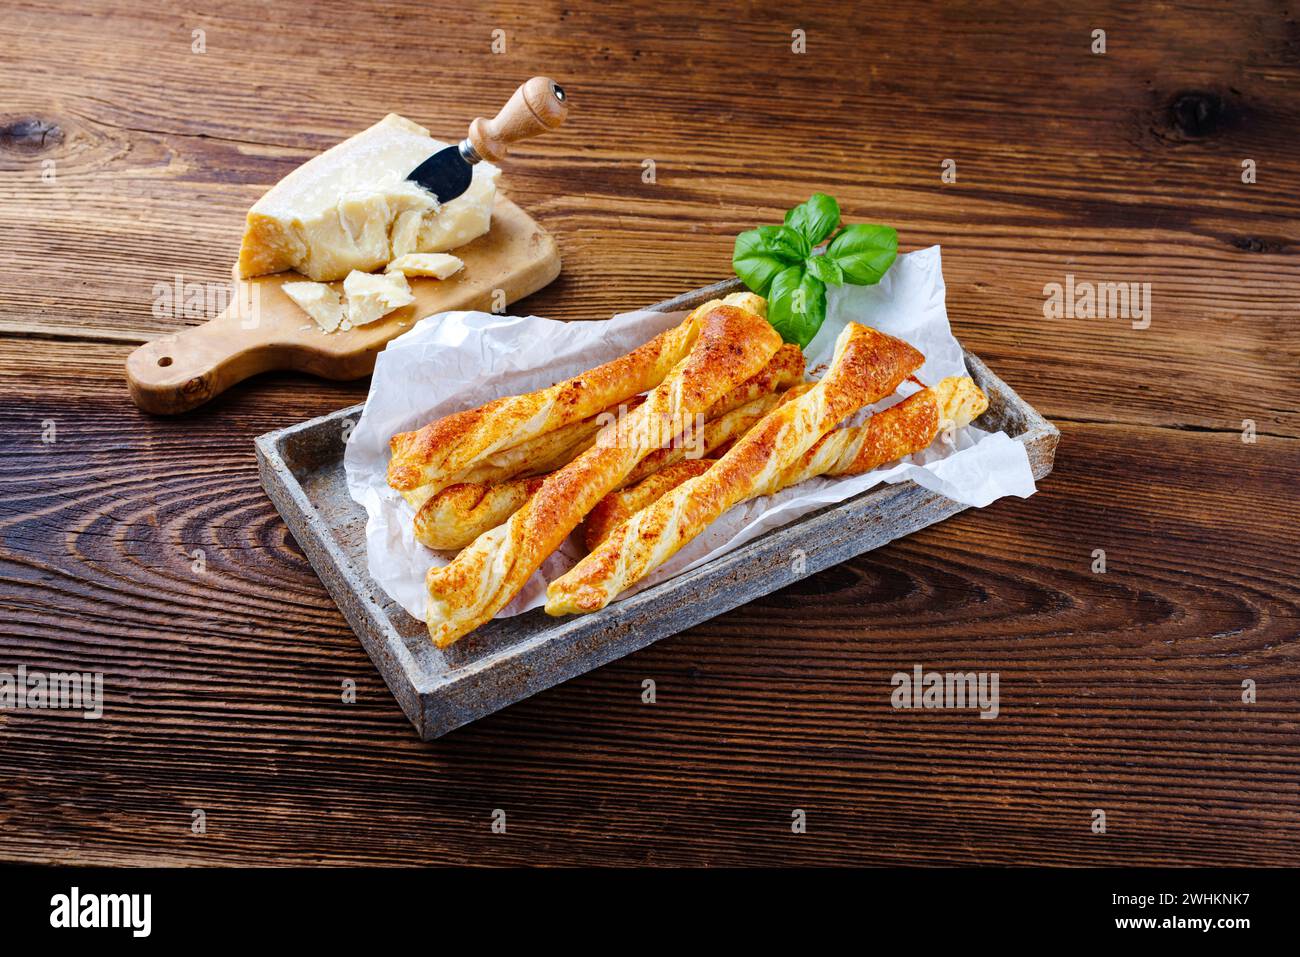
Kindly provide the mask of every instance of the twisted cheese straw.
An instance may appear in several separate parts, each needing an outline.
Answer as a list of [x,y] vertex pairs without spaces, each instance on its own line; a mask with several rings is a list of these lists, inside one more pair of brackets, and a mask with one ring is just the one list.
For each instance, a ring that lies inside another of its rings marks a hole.
[[583,524],[583,539],[588,551],[594,550],[611,532],[630,517],[683,483],[706,472],[718,460],[709,458],[683,460],[670,464],[637,483],[609,493],[588,514]]
[[[622,487],[603,498],[588,515],[584,523],[584,542],[588,551],[593,550],[615,528],[632,515],[689,479],[702,474],[715,462],[717,458],[683,459],[678,456],[638,479],[631,477]],[[751,421],[744,422],[743,427],[733,430],[721,430],[711,435],[707,425],[704,454],[725,454],[733,442],[763,417],[761,412]],[[812,389],[816,383],[805,382],[773,397],[764,412],[795,399]],[[642,461],[642,467],[666,450],[661,450]],[[746,405],[740,412],[752,407]]]
[[[782,392],[763,395],[717,418],[710,418],[701,430],[700,455],[708,455],[740,437],[774,408],[801,395],[813,387],[813,383],[802,383]],[[688,457],[692,443],[687,440],[654,451],[641,461],[620,487],[631,485],[671,464],[679,462]]]
[[726,393],[762,368],[782,344],[779,335],[765,319],[738,308],[719,304],[701,318],[697,340],[689,353],[649,395],[640,407],[600,433],[596,444],[563,468],[549,475],[535,495],[504,524],[483,534],[446,566],[430,569],[426,579],[430,597],[426,619],[434,643],[443,648],[490,619],[516,595],[528,579],[602,497],[622,482],[640,460],[663,441],[681,430],[673,425],[705,411]]
[[848,324],[837,341],[834,357],[824,378],[802,396],[777,408],[751,429],[707,472],[684,483],[622,524],[574,568],[549,585],[546,611],[552,615],[596,611],[673,555],[726,510],[773,483],[780,474],[795,464],[817,441],[850,413],[891,393],[925,358],[907,343],[859,324]]
[[[861,474],[927,448],[940,432],[967,426],[988,408],[987,398],[968,376],[953,376],[945,379],[932,388],[924,389],[873,416],[862,426],[833,430],[768,485],[756,488],[751,498],[774,493],[817,476],[843,476]],[[706,471],[712,460],[698,460],[669,467],[636,485],[607,495],[589,514],[586,524],[586,540],[589,550],[594,550],[617,526],[680,485]]]
[[578,422],[658,385],[690,351],[699,335],[702,318],[719,304],[732,304],[765,317],[766,302],[751,293],[741,293],[707,303],[692,311],[684,321],[627,354],[546,389],[524,395],[503,397],[477,408],[454,413],[414,431],[396,434],[390,441],[389,484],[398,491],[409,491],[424,485],[446,486],[485,456]]
[[[503,523],[539,490],[546,476],[539,475],[498,482],[463,481],[450,485],[418,503],[414,526],[416,540],[427,546],[441,550],[461,549],[485,532]],[[764,395],[705,424],[702,431],[699,455],[706,455],[724,446],[749,429],[777,404],[811,386],[807,384],[781,393]],[[677,443],[670,447],[657,449],[646,456],[620,484],[620,488],[634,484],[665,467],[685,459],[690,451],[685,444]]]
[[[764,368],[720,399],[704,413],[706,419],[714,419],[756,400],[787,388],[802,380],[805,372],[804,354],[798,345],[783,343]],[[766,315],[753,309],[748,309],[760,315]]]
[[[481,456],[469,469],[449,479],[428,483],[401,493],[417,512],[415,527],[417,540],[431,547],[441,549],[460,548],[482,532],[505,521],[539,485],[535,482],[514,481],[555,471],[594,444],[598,432],[619,415],[627,414],[645,399],[640,394],[591,416],[511,447]],[[802,379],[805,365],[800,347],[784,343],[764,368],[724,396],[704,413],[706,420],[720,419],[741,408],[753,408],[762,399]],[[678,444],[671,448],[658,450],[640,464],[626,483],[640,480],[667,462],[680,460],[685,446]],[[431,500],[435,500],[423,517],[419,514]],[[744,293],[761,304],[761,298]],[[740,294],[728,298],[742,300]],[[510,482],[510,487],[494,488]]]
[[[485,489],[523,477],[541,475],[561,467],[593,444],[599,431],[617,416],[632,411],[645,400],[638,394],[595,415],[526,441],[518,445],[485,455],[474,463],[468,470],[455,476],[447,486],[444,482],[433,482],[400,493],[419,513],[431,499],[436,499],[466,484]],[[453,500],[464,501],[463,491]],[[419,539],[419,521],[417,517],[417,539]],[[483,527],[494,527],[499,521]]]
[[987,397],[968,376],[952,376],[940,381],[936,386],[922,390],[873,416],[861,426],[834,430],[756,495],[768,495],[816,476],[843,476],[864,473],[927,448],[940,433],[963,427],[978,418],[988,407]]

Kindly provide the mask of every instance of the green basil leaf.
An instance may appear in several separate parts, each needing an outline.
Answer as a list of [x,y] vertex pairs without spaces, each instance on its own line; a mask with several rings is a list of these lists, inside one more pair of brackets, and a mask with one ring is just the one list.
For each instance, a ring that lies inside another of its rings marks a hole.
[[788,263],[793,264],[800,261],[811,253],[812,247],[800,232],[787,226],[763,226],[758,228],[759,232],[770,245],[778,256],[785,257]]
[[829,245],[826,255],[839,265],[847,282],[858,285],[869,285],[877,283],[897,257],[897,232],[892,227],[866,224],[847,226]]
[[844,280],[843,271],[836,261],[824,255],[809,257],[805,262],[807,271],[829,285],[842,285]]
[[765,226],[738,234],[733,253],[733,267],[737,275],[750,290],[760,295],[765,295],[775,275],[784,269],[803,260],[809,253],[811,249],[806,240],[798,231],[785,226]]
[[810,246],[816,246],[830,234],[839,222],[841,213],[837,202],[833,197],[823,193],[815,193],[809,200],[789,210],[784,218],[785,225],[795,229],[807,240]]
[[784,269],[773,279],[768,297],[768,320],[781,335],[785,342],[794,343],[804,348],[810,343],[824,321],[826,313],[826,286],[821,280],[807,272],[802,262]]

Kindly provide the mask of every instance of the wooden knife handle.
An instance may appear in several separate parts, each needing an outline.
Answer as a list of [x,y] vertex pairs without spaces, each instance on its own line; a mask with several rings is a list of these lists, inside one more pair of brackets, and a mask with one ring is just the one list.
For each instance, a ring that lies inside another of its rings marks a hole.
[[562,88],[549,78],[538,76],[530,79],[519,87],[494,119],[476,118],[470,126],[468,139],[481,158],[491,162],[499,162],[506,157],[511,144],[557,128],[563,124],[568,110],[568,100]]

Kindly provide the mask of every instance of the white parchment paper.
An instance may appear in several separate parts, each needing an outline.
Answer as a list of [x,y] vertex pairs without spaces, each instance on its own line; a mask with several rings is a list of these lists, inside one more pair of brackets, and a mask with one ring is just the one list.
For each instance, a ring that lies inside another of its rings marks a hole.
[[[415,617],[424,620],[427,597],[423,582],[427,569],[453,557],[421,546],[413,535],[413,508],[386,483],[389,438],[395,433],[414,429],[442,415],[477,406],[496,397],[541,389],[625,353],[680,321],[683,315],[637,311],[604,321],[560,322],[537,317],[498,316],[479,312],[450,312],[427,317],[379,354],[365,409],[346,446],[345,467],[350,494],[367,512],[366,539],[369,572],[393,599]],[[732,509],[629,594],[680,573],[818,508],[852,497],[882,482],[912,481],[962,503],[981,507],[1005,495],[1028,497],[1036,490],[1025,447],[1004,434],[968,427],[958,432],[952,445],[942,443],[892,466],[849,478],[817,479]],[[806,352],[808,370],[819,376],[831,357],[835,340],[846,322],[859,321],[909,342],[927,357],[917,377],[928,385],[965,372],[961,348],[952,335],[947,318],[939,247],[900,256],[878,286],[830,288],[827,320]],[[548,560],[500,615],[513,615],[544,604],[546,585],[582,558],[582,549],[572,538]],[[920,388],[909,382],[876,408],[885,408]]]

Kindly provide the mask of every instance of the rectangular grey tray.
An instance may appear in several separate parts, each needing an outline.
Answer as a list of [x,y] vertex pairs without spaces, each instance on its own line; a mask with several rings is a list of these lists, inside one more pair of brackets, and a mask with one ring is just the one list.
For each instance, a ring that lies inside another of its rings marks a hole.
[[[395,604],[368,574],[364,539],[365,513],[348,495],[343,466],[344,444],[363,407],[359,405],[257,437],[260,481],[420,736],[427,741],[506,706],[826,568],[956,514],[966,507],[911,483],[879,486],[854,498],[800,518],[702,566],[618,602],[596,614],[556,619],[539,609],[512,618],[496,620],[443,651],[431,645],[424,625]],[[1025,445],[1036,479],[1051,472],[1059,432],[968,351],[965,356],[969,373],[990,398],[990,408],[976,423],[988,431],[1002,430]],[[661,311],[684,310],[742,288],[734,279],[651,306]],[[797,574],[790,557],[797,548],[807,555]]]

